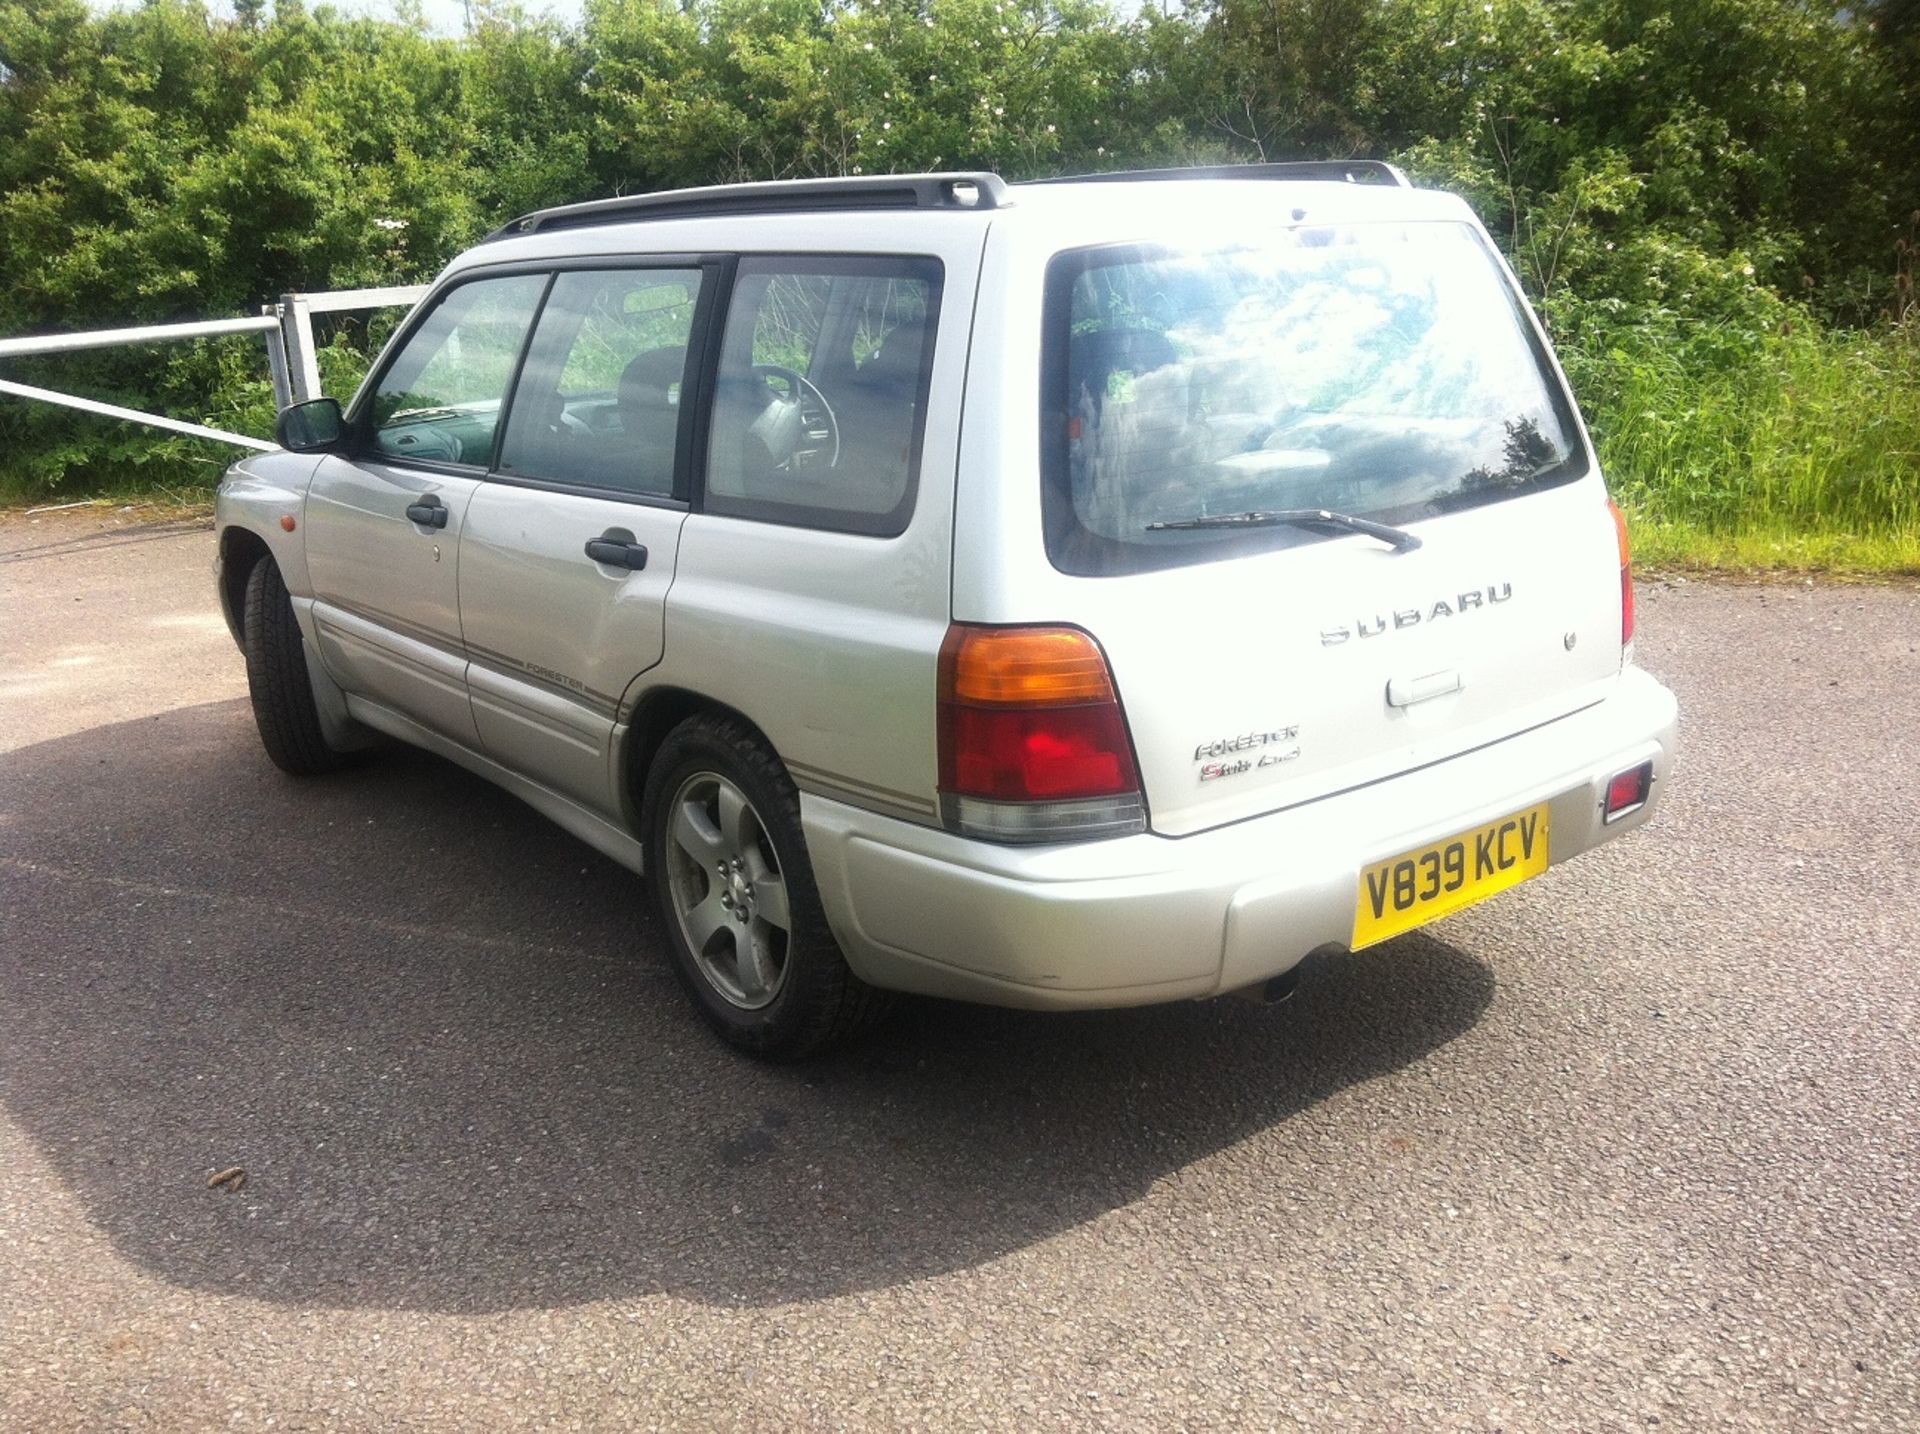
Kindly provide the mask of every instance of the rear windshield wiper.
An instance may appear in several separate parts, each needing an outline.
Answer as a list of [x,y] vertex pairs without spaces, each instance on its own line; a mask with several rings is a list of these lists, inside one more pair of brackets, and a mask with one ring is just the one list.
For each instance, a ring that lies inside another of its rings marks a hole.
[[1283,525],[1332,528],[1371,536],[1403,552],[1420,548],[1423,540],[1408,531],[1385,524],[1328,509],[1286,509],[1282,510],[1254,510],[1230,514],[1208,515],[1149,523],[1145,531],[1185,530]]

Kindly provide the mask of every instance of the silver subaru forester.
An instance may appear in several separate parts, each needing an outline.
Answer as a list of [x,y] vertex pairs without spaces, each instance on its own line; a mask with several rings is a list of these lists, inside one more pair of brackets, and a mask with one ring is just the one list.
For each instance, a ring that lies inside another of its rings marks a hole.
[[280,450],[236,463],[219,489],[220,591],[270,758],[293,774],[328,772],[384,734],[479,771],[653,883],[676,972],[713,1028],[744,1050],[792,1058],[848,1036],[899,990],[1031,1008],[1119,1006],[1286,988],[1304,956],[1373,945],[1514,885],[1648,819],[1675,757],[1672,695],[1632,664],[1633,600],[1625,534],[1562,374],[1512,275],[1467,206],[1374,162],[1121,174],[1014,186],[982,173],[737,185],[579,204],[523,216],[450,264],[347,405],[316,399],[281,414]]

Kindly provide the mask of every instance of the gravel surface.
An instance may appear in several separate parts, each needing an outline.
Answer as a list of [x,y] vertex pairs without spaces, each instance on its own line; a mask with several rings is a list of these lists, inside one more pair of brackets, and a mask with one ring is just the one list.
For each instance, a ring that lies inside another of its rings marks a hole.
[[[213,604],[206,522],[99,513],[0,520],[0,1428],[976,1428],[1885,1429],[1920,1428],[1920,717],[1920,595],[1908,588],[1645,584],[1640,659],[1681,694],[1684,759],[1663,815],[1651,828],[1424,933],[1315,968],[1290,1007],[1194,1006],[1047,1017],[920,1002],[859,1050],[797,1070],[745,1064],[711,1040],[671,984],[639,883],[502,794],[438,759],[396,751],[339,778],[298,784],[268,765],[252,732],[240,663]],[[238,1165],[245,1183],[209,1190],[208,1174]]]

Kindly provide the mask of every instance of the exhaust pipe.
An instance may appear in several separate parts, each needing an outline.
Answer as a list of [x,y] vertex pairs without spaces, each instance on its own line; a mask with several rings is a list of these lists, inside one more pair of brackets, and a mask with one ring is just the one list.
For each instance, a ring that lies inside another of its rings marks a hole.
[[1299,985],[1300,967],[1296,966],[1263,982],[1238,989],[1229,994],[1257,1005],[1272,1006],[1284,1003],[1293,997]]

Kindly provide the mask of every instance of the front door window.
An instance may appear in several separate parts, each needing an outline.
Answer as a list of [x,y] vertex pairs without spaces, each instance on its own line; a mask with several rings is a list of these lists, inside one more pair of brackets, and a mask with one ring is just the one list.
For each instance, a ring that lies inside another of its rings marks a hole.
[[546,283],[545,276],[523,275],[465,283],[448,292],[410,337],[380,379],[372,403],[372,449],[388,457],[487,467],[492,461],[500,413],[513,370]]

